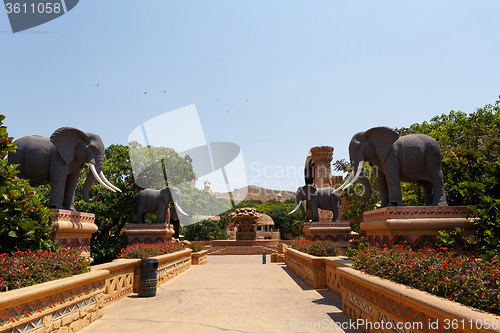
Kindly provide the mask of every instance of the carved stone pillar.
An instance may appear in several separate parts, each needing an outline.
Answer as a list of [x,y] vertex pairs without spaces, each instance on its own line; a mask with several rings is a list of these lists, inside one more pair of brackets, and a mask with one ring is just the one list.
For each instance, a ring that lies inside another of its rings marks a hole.
[[333,158],[333,147],[325,146],[311,148],[312,158],[315,164],[315,184],[317,188],[319,188],[331,186],[330,182],[331,170],[331,162]]
[[[314,181],[317,188],[327,187],[331,186],[330,180],[331,176],[331,162],[333,158],[333,147],[327,146],[320,146],[311,148],[311,157],[314,162],[315,166],[315,176]],[[332,221],[333,215],[332,211],[327,211],[319,209],[319,222],[328,222]]]
[[[319,209],[319,222],[305,222],[303,231],[307,239],[315,241],[316,240],[328,240],[337,243],[345,251],[348,246],[349,248],[349,241],[351,229],[348,222],[331,222],[334,214],[330,211]],[[331,172],[331,162],[333,158],[333,147],[325,146],[311,148],[310,153],[315,166],[315,174],[314,183],[317,188],[330,187],[334,185],[331,181],[342,182],[342,177],[332,177]]]

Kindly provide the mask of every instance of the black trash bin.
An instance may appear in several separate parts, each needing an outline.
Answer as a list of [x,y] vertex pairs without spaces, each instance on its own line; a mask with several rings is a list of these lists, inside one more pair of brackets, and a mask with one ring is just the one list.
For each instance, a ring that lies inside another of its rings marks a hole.
[[138,297],[152,297],[156,296],[157,284],[158,259],[152,258],[147,258],[145,259],[141,259],[140,266],[140,273],[138,293]]

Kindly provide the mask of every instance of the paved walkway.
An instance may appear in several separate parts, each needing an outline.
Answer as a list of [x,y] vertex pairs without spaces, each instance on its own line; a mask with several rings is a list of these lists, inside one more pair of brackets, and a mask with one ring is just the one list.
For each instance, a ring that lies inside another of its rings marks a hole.
[[271,263],[268,255],[266,265],[262,265],[262,255],[234,255],[232,256],[208,256],[208,265],[193,266],[185,272],[159,287],[156,296],[151,298],[140,298],[134,294],[105,307],[103,317],[80,331],[84,333],[95,332],[117,333],[212,332],[340,332],[357,333],[362,331],[351,329],[335,329],[342,326],[347,327],[349,320],[341,311],[341,297],[327,290],[315,290],[307,285],[283,264]]

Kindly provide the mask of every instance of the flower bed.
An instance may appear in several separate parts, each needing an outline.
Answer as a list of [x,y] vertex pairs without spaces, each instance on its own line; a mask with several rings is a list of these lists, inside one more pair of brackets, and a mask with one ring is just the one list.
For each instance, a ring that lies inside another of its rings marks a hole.
[[70,250],[62,249],[55,252],[50,252],[41,250],[35,251],[18,251],[11,254],[0,254],[0,292],[18,289],[45,282],[59,279],[88,272],[90,271],[90,263],[87,259],[80,256],[77,249]]
[[320,240],[316,241],[306,240],[294,240],[291,245],[292,248],[299,251],[309,254],[313,256],[322,257],[338,256],[342,254],[342,250],[340,249],[339,245],[330,241],[326,241]]
[[120,258],[125,259],[148,258],[170,253],[172,253],[186,249],[184,243],[176,243],[168,242],[166,243],[159,243],[149,244],[139,243],[132,245],[130,245],[123,249],[117,257]]
[[102,316],[103,298],[105,279],[109,271],[93,271],[92,272],[18,289],[5,292],[0,294],[0,330],[10,332],[38,332],[77,331]]
[[372,275],[377,276],[405,285],[469,306],[495,314],[500,314],[500,263],[494,257],[490,264],[482,260],[447,252],[445,248],[441,248],[442,252],[437,252],[433,250],[417,251],[400,247],[382,249],[371,247],[361,251],[352,258],[353,268]]
[[[500,317],[494,314],[483,312],[435,295],[350,268],[352,262],[341,257],[316,257],[291,249],[286,249],[287,266],[314,288],[324,288],[321,283],[311,283],[315,276],[321,276],[322,262],[325,267],[326,286],[332,291],[342,295],[342,310],[352,320],[363,324],[363,332],[457,332],[500,332]],[[358,253],[359,263],[381,270],[392,270],[391,274],[398,279],[407,279],[417,284],[419,279],[411,279],[407,273],[419,270],[423,276],[428,277],[420,265],[426,264],[440,272],[446,271],[454,276],[450,278],[454,283],[464,278],[458,273],[462,264],[472,271],[464,274],[466,282],[474,274],[481,272],[480,268],[470,265],[482,265],[477,261],[465,257],[461,262],[460,257],[441,254],[440,261],[436,261],[438,266],[432,266],[431,252],[413,252],[417,256],[424,256],[416,259],[399,249],[399,260],[409,260],[401,272],[394,269],[398,262],[396,258],[379,254],[380,264],[372,259],[370,255],[364,257]],[[485,263],[486,271],[478,274],[484,278],[497,279],[496,261],[491,265]],[[479,297],[483,297],[484,288],[493,288],[490,283],[477,287]],[[435,285],[441,289],[445,286],[436,281]],[[371,251],[384,251],[376,248]],[[489,302],[489,298],[485,297],[485,302]]]
[[[102,316],[102,308],[109,303],[130,295],[134,290],[134,284],[138,284],[140,259],[117,259],[110,263],[93,266],[91,272],[8,291],[0,294],[0,331],[15,332],[39,332],[76,331]],[[191,249],[184,249],[176,252],[156,256],[159,262],[158,271],[158,285],[162,284],[188,269],[191,265]],[[15,265],[22,262],[16,257],[2,255],[2,259],[8,260]],[[55,262],[52,256],[44,253],[42,258],[46,258],[50,268]],[[63,268],[68,266],[66,261],[59,262],[57,268]],[[66,260],[83,260],[78,256],[74,258],[66,256]],[[34,256],[31,250],[31,256],[39,261],[43,261],[39,255]],[[54,278],[53,272],[45,272],[47,276]],[[174,246],[165,246],[162,248],[174,250]],[[25,273],[25,263],[22,271],[20,267],[15,269]],[[139,255],[146,252],[138,250]],[[80,271],[81,265],[77,264]],[[182,247],[175,245],[177,249]],[[201,254],[207,251],[197,252]],[[8,267],[4,264],[2,268]]]
[[342,297],[342,311],[353,321],[360,323],[366,333],[420,332],[447,333],[471,333],[500,332],[500,317],[474,309],[446,299],[378,277],[370,275],[348,267],[338,267],[337,272],[340,277],[341,284],[340,288]]

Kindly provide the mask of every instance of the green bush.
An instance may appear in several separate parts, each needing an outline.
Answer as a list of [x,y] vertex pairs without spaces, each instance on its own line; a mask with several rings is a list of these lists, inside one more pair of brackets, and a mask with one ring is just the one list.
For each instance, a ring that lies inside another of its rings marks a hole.
[[442,247],[440,253],[433,250],[420,250],[416,252],[406,248],[396,247],[391,249],[372,247],[368,247],[359,251],[351,260],[354,268],[366,273],[377,276],[427,292],[469,306],[496,314],[500,314],[500,301],[499,297],[500,285],[500,263],[495,256],[490,263],[480,259],[455,254]]
[[206,220],[191,224],[181,228],[180,234],[182,234],[185,240],[192,241],[205,241],[220,240],[224,240],[229,238],[229,236],[222,227],[221,223],[216,221],[210,220]]
[[342,254],[342,252],[338,244],[328,241],[314,241],[299,239],[297,239],[292,242],[291,247],[296,250],[315,256],[325,257],[328,256],[338,256]]
[[145,244],[139,243],[134,245],[128,246],[124,249],[122,249],[121,253],[116,257],[126,259],[144,258],[148,258],[170,253],[180,251],[185,249],[185,245],[179,242],[175,243],[167,242],[169,243],[165,243]]
[[17,176],[16,165],[7,166],[7,153],[15,151],[15,146],[12,142],[13,138],[8,136],[6,128],[1,126],[6,116],[0,115],[0,219],[2,222],[0,225],[0,253],[10,253],[16,251],[35,250],[40,249],[52,251],[58,248],[58,245],[53,242],[50,237],[53,231],[51,210],[45,207],[42,203],[43,197],[32,189],[27,180],[19,179]]
[[96,238],[92,240],[90,246],[91,256],[94,260],[92,264],[95,265],[113,261],[121,251],[122,249],[126,247],[128,242],[126,238],[121,236],[111,236],[105,239]]
[[0,291],[7,291],[22,288],[41,283],[85,273],[90,271],[90,263],[86,258],[82,257],[77,249],[70,250],[62,249],[55,252],[49,252],[41,249],[37,251],[17,251],[11,254],[0,254]]

